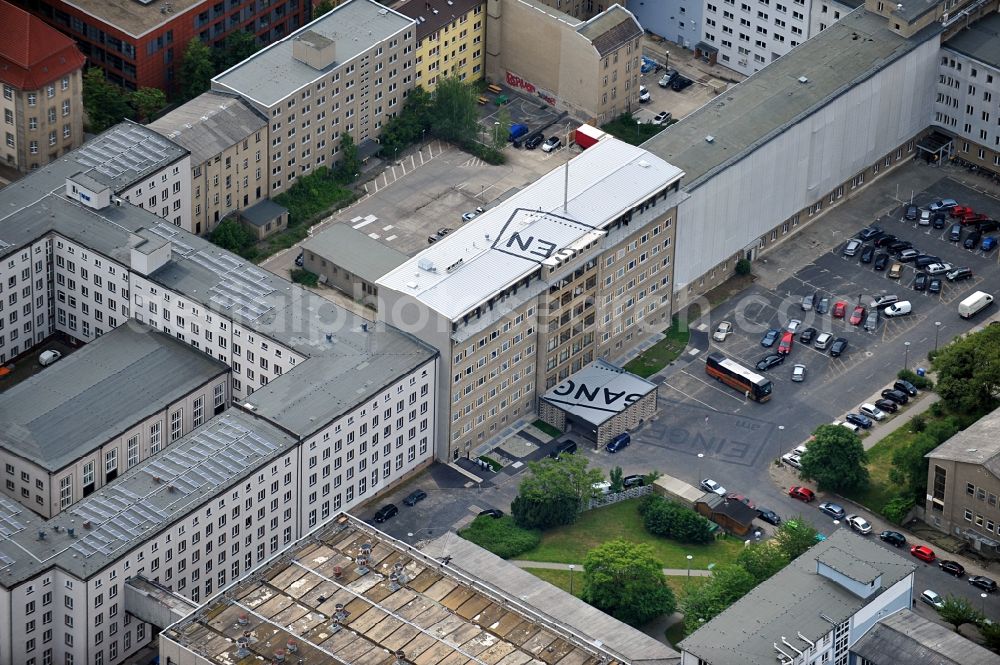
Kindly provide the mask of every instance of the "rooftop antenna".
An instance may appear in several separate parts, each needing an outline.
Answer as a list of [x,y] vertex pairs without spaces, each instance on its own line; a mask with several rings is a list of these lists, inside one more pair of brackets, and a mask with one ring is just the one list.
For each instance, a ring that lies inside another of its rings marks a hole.
[[563,208],[564,212],[568,214],[568,193],[569,171],[569,161],[565,162],[564,179],[564,197]]

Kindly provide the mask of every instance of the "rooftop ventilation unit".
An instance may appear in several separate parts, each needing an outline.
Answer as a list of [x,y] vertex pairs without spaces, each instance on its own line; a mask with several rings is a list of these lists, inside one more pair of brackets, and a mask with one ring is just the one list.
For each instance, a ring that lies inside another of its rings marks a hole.
[[434,262],[430,259],[425,257],[418,260],[418,267],[422,270],[429,272],[435,272],[436,268]]
[[458,269],[463,263],[463,259],[459,258],[457,261],[447,267],[446,272],[450,273]]
[[709,135],[705,137],[705,141],[710,144],[714,142],[715,138],[714,136],[710,135]]
[[240,637],[236,639],[237,649],[236,658],[244,658],[250,655],[250,652],[248,648],[249,644],[249,638],[244,637]]
[[797,79],[800,83],[804,84],[809,82],[809,79],[805,76],[801,76]]

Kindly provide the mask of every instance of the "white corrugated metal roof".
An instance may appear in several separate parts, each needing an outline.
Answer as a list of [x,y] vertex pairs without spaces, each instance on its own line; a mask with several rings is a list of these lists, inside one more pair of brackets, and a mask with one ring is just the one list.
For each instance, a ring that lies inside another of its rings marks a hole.
[[[585,245],[599,238],[603,228],[622,214],[683,175],[681,170],[646,151],[613,138],[609,138],[589,148],[562,167],[556,169],[415,256],[377,281],[379,286],[407,294],[453,321],[537,269],[539,264],[569,248]],[[566,167],[569,171],[567,206],[563,208]]]

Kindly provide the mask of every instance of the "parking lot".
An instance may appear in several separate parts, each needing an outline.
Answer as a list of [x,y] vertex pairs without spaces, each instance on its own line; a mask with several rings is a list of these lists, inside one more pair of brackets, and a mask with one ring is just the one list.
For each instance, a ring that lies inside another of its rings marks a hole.
[[[528,126],[529,133],[540,132],[545,136],[559,136],[563,144],[563,149],[569,144],[572,137],[571,133],[585,121],[557,110],[541,98],[504,86],[498,86],[502,89],[500,93],[489,91],[483,93],[482,97],[488,102],[480,106],[480,122],[485,136],[490,136],[495,123],[499,121],[501,107],[495,102],[501,95],[508,100],[503,106],[510,115],[511,124],[524,124]],[[542,155],[546,154],[539,150]]]

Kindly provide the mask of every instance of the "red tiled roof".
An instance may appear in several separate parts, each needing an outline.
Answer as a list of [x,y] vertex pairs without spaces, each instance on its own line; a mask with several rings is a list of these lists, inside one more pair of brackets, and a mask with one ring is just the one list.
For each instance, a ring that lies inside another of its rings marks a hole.
[[0,0],[0,25],[4,26],[4,38],[0,43],[0,80],[17,88],[29,90],[37,89],[83,66],[85,58],[75,45],[74,41],[46,24],[38,18],[4,0]]

